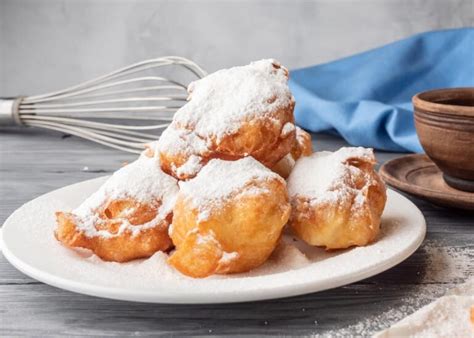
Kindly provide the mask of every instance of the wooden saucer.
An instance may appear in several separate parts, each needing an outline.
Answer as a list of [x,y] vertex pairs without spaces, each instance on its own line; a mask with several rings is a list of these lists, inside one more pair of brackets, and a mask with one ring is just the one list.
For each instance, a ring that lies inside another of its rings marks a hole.
[[474,210],[474,193],[465,192],[453,188],[447,185],[443,179],[442,173],[434,163],[424,154],[416,154],[412,155],[408,155],[388,161],[381,166],[379,172],[383,180],[388,184],[398,189],[416,196],[420,198],[428,200],[435,204],[469,210]]

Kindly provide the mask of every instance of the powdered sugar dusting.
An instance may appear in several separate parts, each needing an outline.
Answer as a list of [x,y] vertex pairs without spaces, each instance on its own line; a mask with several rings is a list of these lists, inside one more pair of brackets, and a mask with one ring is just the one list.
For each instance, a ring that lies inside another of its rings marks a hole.
[[214,136],[219,140],[222,136],[230,134],[236,131],[242,121],[248,121],[254,118],[258,118],[289,105],[293,99],[287,83],[288,79],[288,71],[272,58],[253,62],[249,65],[220,70],[202,79],[191,83],[187,89],[190,94],[188,103],[175,113],[174,122],[181,127],[191,126],[187,129],[194,129],[197,134],[203,136]]
[[220,248],[220,244],[217,240],[213,231],[212,230],[208,233],[204,235],[203,235],[198,232],[198,228],[195,228],[191,230],[187,233],[196,233],[196,244],[200,245],[202,244],[213,243],[219,246]]
[[474,323],[471,323],[470,317],[471,307],[474,307],[474,280],[466,284],[470,287],[469,293],[461,295],[453,295],[441,297],[432,303],[422,308],[413,314],[405,318],[388,329],[375,335],[374,338],[405,337],[409,336],[414,338],[431,337],[457,337],[461,338],[474,336]]
[[178,168],[175,169],[178,176],[181,177],[185,177],[189,175],[192,175],[196,173],[201,169],[203,165],[202,162],[202,158],[196,155],[191,155],[188,159],[183,165]]
[[467,272],[474,276],[474,248],[464,249],[466,248],[452,246],[448,247],[443,246],[436,242],[430,240],[425,242],[424,246],[421,249],[425,254],[427,258],[427,262],[426,269],[423,273],[423,283],[444,283],[448,282],[453,283],[459,283],[465,280],[466,276],[465,273]]
[[[260,267],[245,274],[247,276],[269,275],[295,269],[299,269],[307,266],[311,264],[310,258],[304,253],[305,249],[312,250],[301,242],[295,243],[292,236],[285,235],[287,236],[283,236],[282,240],[266,263]],[[298,244],[304,247],[302,248],[297,246]]]
[[230,263],[238,258],[239,256],[238,252],[230,252],[232,253],[227,252],[223,252],[223,254],[220,260],[219,259],[219,264],[221,264],[225,265]]
[[182,154],[186,155],[201,154],[206,153],[208,149],[205,141],[190,130],[178,128],[175,123],[171,123],[164,131],[157,142],[158,149],[164,150],[168,153],[173,154]]
[[[414,312],[431,301],[442,295],[445,291],[446,285],[427,284],[429,285],[419,285],[411,290],[411,294],[417,297],[404,297],[396,302],[395,306],[391,305],[389,309],[377,314],[369,316],[360,320],[359,322],[342,327],[332,329],[321,334],[315,334],[314,337],[321,338],[335,338],[358,337],[373,337],[374,333],[389,326],[394,323],[404,318],[409,314]],[[344,287],[344,288],[357,290],[357,285]],[[397,338],[402,337],[396,336]]]
[[[288,189],[290,197],[301,196],[309,198],[312,202],[317,203],[327,202],[336,203],[352,198],[354,199],[354,205],[355,209],[364,202],[365,198],[363,193],[367,186],[373,183],[371,178],[364,174],[362,170],[349,164],[348,161],[353,159],[373,163],[375,162],[373,150],[360,147],[355,148],[349,147],[345,147],[335,152],[321,151],[323,152],[316,152],[309,156],[298,159],[293,170],[288,179]],[[366,180],[364,187],[360,188],[356,188],[354,179],[361,176],[365,176]]]
[[267,122],[272,122],[276,128],[280,129],[282,138],[295,130],[294,124],[289,122],[283,125],[279,118],[273,115],[277,111],[291,106],[294,101],[288,86],[288,71],[272,58],[255,62],[245,66],[229,68],[218,71],[190,84],[188,88],[189,96],[189,102],[179,109],[175,114],[172,122],[162,134],[158,142],[158,147],[162,153],[181,156],[189,159],[183,164],[179,163],[179,168],[173,167],[174,175],[182,180],[196,175],[202,167],[202,158],[207,156],[214,145],[220,143],[223,137],[237,133],[244,122],[263,120]]
[[284,182],[282,178],[251,157],[246,157],[236,161],[226,161],[218,159],[211,160],[199,173],[196,177],[188,181],[183,182],[179,182],[181,193],[187,198],[191,200],[194,207],[198,208],[203,215],[199,215],[200,219],[205,219],[210,209],[217,206],[224,201],[239,193],[242,194],[256,194],[265,192],[265,188],[258,185],[260,182],[268,180],[277,180]]
[[[131,230],[134,233],[153,227],[160,223],[172,212],[178,190],[177,180],[163,172],[160,168],[158,161],[155,157],[149,157],[142,155],[138,160],[118,170],[94,193],[82,203],[79,207],[72,211],[76,219],[78,229],[82,231],[89,237],[96,236],[110,237],[117,236],[127,229]],[[124,218],[120,227],[117,233],[113,234],[105,230],[97,230],[95,224],[100,221],[99,212],[100,207],[110,200],[132,199],[141,203],[153,204],[157,201],[161,201],[156,218],[142,225],[132,225]]]
[[[456,324],[462,328],[467,323],[460,323],[467,313],[463,309],[463,301],[456,305],[457,309],[453,311],[452,306],[461,299],[449,299],[445,305],[442,300],[441,308],[434,313],[432,319],[436,318],[436,312],[443,313],[445,319],[436,323],[423,319],[422,322],[430,325],[411,325],[412,319],[406,315],[414,313],[413,317],[418,318],[416,311],[442,296],[474,296],[474,281],[471,276],[474,269],[474,250],[470,248],[465,249],[454,247],[444,247],[439,241],[427,240],[420,249],[422,257],[426,256],[426,264],[420,265],[420,270],[417,274],[421,277],[420,284],[413,286],[412,294],[399,300],[395,306],[379,314],[363,319],[359,323],[326,332],[318,337],[371,336],[375,331],[386,329],[392,325],[397,326],[396,322],[403,320],[405,329],[409,324],[412,336],[431,337],[452,337],[457,330],[453,330],[452,323]],[[405,331],[402,335],[396,328],[393,334],[384,331],[380,333],[380,337],[392,337],[409,336]],[[462,283],[455,288],[446,292],[446,287],[455,283]],[[451,329],[452,335],[441,334],[438,332],[445,332]],[[428,306],[428,309],[435,310],[438,306]],[[465,334],[460,337],[469,336]]]

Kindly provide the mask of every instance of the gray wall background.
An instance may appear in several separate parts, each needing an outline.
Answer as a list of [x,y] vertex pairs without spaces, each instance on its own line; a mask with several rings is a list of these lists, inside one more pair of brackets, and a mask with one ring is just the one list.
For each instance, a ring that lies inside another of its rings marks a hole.
[[340,0],[286,1],[257,0],[253,1],[182,0],[170,1],[163,0],[151,1],[130,0],[126,1],[56,0],[0,0],[0,96],[37,94],[74,84],[139,60],[166,55],[179,55],[191,58],[210,71],[229,66],[243,64],[255,59],[274,57],[290,68],[300,67],[328,61],[372,48],[423,31],[474,25],[474,0],[367,0],[345,1]]

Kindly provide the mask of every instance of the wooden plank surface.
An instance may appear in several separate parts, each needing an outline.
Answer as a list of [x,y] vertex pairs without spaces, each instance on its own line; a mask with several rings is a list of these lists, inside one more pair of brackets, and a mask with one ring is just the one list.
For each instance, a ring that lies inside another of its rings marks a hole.
[[[37,282],[17,271],[0,254],[0,336],[41,336],[64,335],[107,336],[141,335],[145,336],[194,335],[316,335],[327,336],[368,335],[393,323],[443,294],[447,289],[461,283],[474,274],[474,214],[467,212],[440,208],[415,198],[411,198],[424,214],[428,225],[427,237],[421,248],[403,263],[379,275],[351,285],[315,294],[269,301],[222,305],[167,305],[132,303],[97,298],[71,293]],[[0,131],[0,223],[4,222],[10,213],[27,201],[51,190],[80,181],[111,173],[124,162],[133,160],[135,156],[107,149],[73,137],[65,137],[61,134],[30,129],[26,130],[8,129]],[[333,150],[345,145],[344,141],[329,135],[314,135],[315,150]],[[378,160],[382,162],[401,154],[378,152]]]

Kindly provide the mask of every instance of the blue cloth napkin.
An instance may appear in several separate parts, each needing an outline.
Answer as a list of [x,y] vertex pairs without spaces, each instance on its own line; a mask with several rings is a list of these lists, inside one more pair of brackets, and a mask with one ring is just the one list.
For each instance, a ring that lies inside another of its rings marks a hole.
[[329,63],[292,71],[290,77],[290,87],[296,100],[295,116],[297,124],[306,129],[315,132],[325,131],[339,134],[351,144],[392,151],[402,151],[423,152],[415,131],[411,98],[418,92],[436,88],[474,86],[474,28],[464,28],[423,33],[376,49]]

